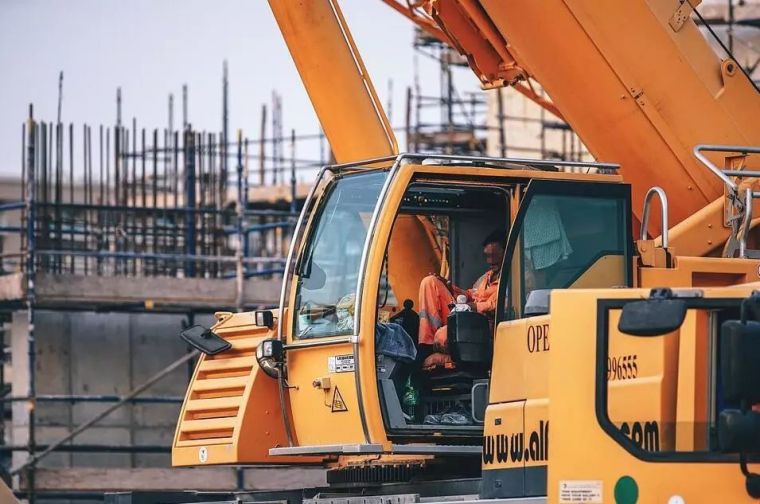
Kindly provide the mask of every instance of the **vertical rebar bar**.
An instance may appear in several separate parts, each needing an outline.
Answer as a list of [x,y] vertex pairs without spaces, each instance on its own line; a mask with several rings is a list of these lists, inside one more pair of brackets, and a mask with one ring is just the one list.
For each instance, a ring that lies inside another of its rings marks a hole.
[[[62,192],[63,160],[63,127],[60,121],[56,124],[55,146],[56,154],[55,199],[55,228],[54,232],[55,238],[55,246],[57,250],[63,250],[62,229],[62,214],[63,196]],[[55,259],[55,269],[56,273],[62,273],[62,267],[63,257],[57,256]]]
[[[198,210],[196,213],[198,220],[200,231],[196,233],[196,238],[199,242],[200,254],[205,255],[205,222],[204,217],[206,182],[204,148],[204,132],[197,133],[197,142],[198,148],[197,153],[198,157],[197,164],[197,170],[198,174],[197,178],[198,188],[197,194],[199,201],[197,206]],[[198,262],[197,267],[199,276],[203,277],[205,273],[205,262]]]
[[504,88],[497,88],[498,125],[500,155],[503,159],[507,154],[506,132],[504,102]]
[[62,119],[62,111],[63,89],[63,82],[64,76],[63,71],[59,71],[58,89],[57,112],[57,119],[56,124],[60,124]]
[[[223,131],[219,135],[219,143],[214,142],[215,135],[212,134],[209,165],[209,178],[210,176],[208,205],[209,211],[205,216],[209,236],[208,245],[208,251],[209,255],[216,255],[217,244],[215,215],[216,204],[218,193],[218,180],[220,176],[223,156],[221,154],[224,148],[222,143]],[[208,275],[212,278],[216,278],[216,262],[208,262]]]
[[[174,132],[174,98],[173,93],[170,93],[168,97],[168,118],[167,127],[170,135]],[[168,144],[167,147],[171,147]]]
[[[75,245],[75,226],[73,221],[75,213],[73,209],[75,202],[74,179],[74,128],[73,123],[69,123],[69,128],[69,201],[72,206],[72,211],[69,216],[70,222],[69,224],[70,228],[69,236],[70,242],[72,249]],[[74,275],[75,269],[75,256],[72,254],[69,261],[70,273]]]
[[[172,143],[173,159],[172,163],[173,167],[173,190],[174,206],[175,210],[180,209],[179,178],[180,180],[179,167],[179,136],[178,132],[173,132],[173,139]],[[171,236],[172,249],[175,253],[179,253],[179,241],[180,219],[179,212],[175,211],[172,220],[173,229]],[[173,275],[177,275],[177,261],[172,261]]]
[[[132,167],[131,180],[130,184],[131,188],[131,197],[128,203],[128,208],[135,208],[137,204],[137,139],[138,135],[136,118],[133,116],[132,125],[132,148],[128,160],[131,160]],[[131,250],[137,254],[139,245],[137,244],[135,231],[137,226],[137,215],[134,210],[127,213],[129,220],[128,231],[131,243]],[[136,257],[131,260],[131,272],[133,276],[137,276],[138,260]]]
[[[140,205],[143,210],[140,214],[140,230],[139,234],[140,238],[140,248],[143,252],[147,252],[147,213],[145,210],[147,206],[146,165],[146,157],[147,153],[146,138],[146,132],[145,128],[141,128],[141,149],[140,153],[141,163],[140,200]],[[147,275],[147,267],[146,262],[142,259],[141,264],[142,275]]]
[[[104,152],[103,146],[104,139],[102,123],[99,127],[99,190],[98,205],[102,206],[106,204],[104,198]],[[97,227],[98,229],[97,242],[96,246],[98,251],[103,251],[103,239],[104,211],[102,210],[98,212],[97,219]],[[98,275],[103,275],[102,264],[102,258],[98,256],[97,263],[97,271]]]
[[[164,133],[164,142],[161,150],[162,154],[161,158],[162,164],[161,185],[160,189],[163,197],[162,209],[160,214],[161,216],[161,234],[160,253],[170,253],[167,249],[168,241],[168,212],[169,204],[168,199],[169,189],[169,167],[171,162],[172,156],[169,149],[171,132],[165,128]],[[161,261],[161,275],[167,275],[167,261]]]
[[[195,151],[195,136],[188,124],[184,137],[184,161],[185,181],[184,185],[185,193],[184,199],[185,209],[185,222],[186,226],[185,239],[185,254],[191,256],[196,255],[195,238]],[[191,259],[185,262],[185,275],[190,278],[195,276],[195,261]]]
[[[22,138],[21,173],[21,188],[20,201],[26,201],[27,182],[26,178],[27,166],[27,120],[22,125]],[[21,213],[21,228],[26,229],[27,212],[25,207]],[[25,251],[27,247],[26,238],[26,232],[21,232],[21,251]],[[19,269],[23,271],[24,265],[23,260],[20,260]]]
[[282,144],[283,136],[282,132],[281,109],[281,99],[280,95],[273,91],[272,96],[272,162],[272,184],[276,185],[279,180],[283,161]]
[[[121,134],[121,128],[118,123],[113,129],[114,149],[113,155],[114,165],[114,174],[113,178],[114,184],[113,192],[114,196],[114,205],[120,205],[121,161],[120,156]],[[121,225],[121,214],[117,211],[113,217],[113,224],[114,232],[113,241],[114,239],[113,247],[116,252],[121,251],[121,238],[119,233]],[[114,274],[118,275],[122,272],[120,267],[121,263],[119,259],[114,258]]]
[[121,87],[117,87],[116,94],[116,126],[121,128],[122,122],[122,94]]
[[243,152],[242,131],[238,129],[237,136],[237,208],[236,228],[238,239],[238,244],[236,252],[236,306],[238,311],[242,311],[244,306],[243,292],[244,290],[244,274],[243,249],[244,245],[247,241],[243,228],[243,218],[245,210],[244,206],[243,185]]
[[[245,220],[245,212],[248,208],[249,204],[249,177],[250,173],[249,160],[249,142],[246,137],[243,147],[243,185],[242,204]],[[244,240],[243,245],[243,257],[250,257],[250,245],[249,236],[247,233],[243,235]],[[246,264],[243,269],[245,274],[247,275],[248,269],[248,265]]]
[[262,105],[260,134],[259,139],[259,185],[264,187],[265,183],[266,150],[266,139],[265,141],[266,134],[267,112],[266,104]]
[[[41,205],[39,209],[40,217],[40,224],[39,243],[42,248],[47,248],[47,238],[49,235],[49,220],[47,216],[48,209],[46,205],[48,201],[48,175],[47,144],[48,130],[46,122],[39,122],[39,158],[40,168],[39,195]],[[46,269],[48,257],[41,257],[42,267],[43,271]]]
[[412,139],[411,123],[412,121],[412,87],[408,85],[406,95],[406,106],[405,125],[406,149],[410,152],[414,152],[415,150],[413,146]]
[[[25,199],[27,220],[26,281],[27,335],[28,368],[29,378],[28,454],[30,458],[35,456],[35,409],[36,405],[35,354],[34,312],[35,304],[35,177],[36,152],[37,130],[33,117],[33,109],[30,104],[29,110],[28,127],[27,178],[26,188],[27,192]],[[27,473],[27,491],[30,504],[35,502],[35,464],[30,464]]]
[[[88,212],[87,208],[88,202],[88,144],[87,125],[83,123],[82,134],[82,145],[83,181],[82,185],[83,193],[83,202],[85,206],[81,212],[83,231],[82,239],[83,245],[83,249],[87,250],[89,228],[88,227]],[[88,257],[82,257],[84,272],[86,276],[88,272]]]
[[223,108],[221,144],[221,174],[223,178],[226,177],[228,164],[227,162],[229,135],[229,116],[228,112],[229,90],[228,65],[227,60],[224,60],[223,65]]
[[[149,251],[156,252],[157,234],[157,228],[158,222],[157,215],[159,205],[158,202],[158,130],[154,128],[153,133],[152,167],[152,208],[151,215],[152,237]],[[153,259],[152,264],[152,274],[157,276],[158,261]]]
[[189,126],[188,109],[188,88],[187,84],[183,84],[182,89],[182,111],[183,131],[187,130]]
[[290,211],[292,215],[296,212],[297,198],[296,175],[296,137],[295,130],[291,129],[291,156],[290,191],[291,195],[290,202]]
[[[107,206],[111,204],[111,128],[106,128],[105,131],[106,138],[105,153],[105,194],[104,201]],[[105,218],[103,233],[103,246],[105,250],[110,251],[111,249],[111,240],[114,216],[112,212],[107,212]],[[107,263],[112,271],[114,262],[108,259]]]

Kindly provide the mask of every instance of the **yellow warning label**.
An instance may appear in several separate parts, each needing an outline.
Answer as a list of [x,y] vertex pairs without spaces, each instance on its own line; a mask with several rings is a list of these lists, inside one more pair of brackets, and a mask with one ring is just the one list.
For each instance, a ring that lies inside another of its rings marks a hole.
[[334,392],[332,401],[331,412],[344,412],[348,411],[344,400],[337,386],[336,385]]

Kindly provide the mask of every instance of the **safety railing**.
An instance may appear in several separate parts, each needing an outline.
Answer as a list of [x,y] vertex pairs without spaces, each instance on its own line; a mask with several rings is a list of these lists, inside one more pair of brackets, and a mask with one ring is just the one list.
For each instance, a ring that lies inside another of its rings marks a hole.
[[703,153],[710,152],[717,152],[745,156],[749,154],[760,154],[760,147],[729,145],[721,145],[701,144],[694,147],[693,152],[696,158],[725,184],[728,205],[726,209],[726,224],[731,227],[731,235],[724,250],[724,256],[731,257],[738,253],[739,258],[760,258],[760,251],[747,249],[747,238],[751,228],[753,199],[760,197],[760,191],[755,191],[750,188],[743,189],[732,177],[751,178],[760,178],[760,170],[742,170],[719,168]]
[[643,210],[641,225],[640,240],[646,240],[650,214],[651,202],[655,194],[659,198],[661,210],[661,227],[662,231],[661,240],[661,244],[663,248],[668,248],[669,243],[668,234],[668,202],[666,192],[660,187],[656,186],[649,189],[645,196]]

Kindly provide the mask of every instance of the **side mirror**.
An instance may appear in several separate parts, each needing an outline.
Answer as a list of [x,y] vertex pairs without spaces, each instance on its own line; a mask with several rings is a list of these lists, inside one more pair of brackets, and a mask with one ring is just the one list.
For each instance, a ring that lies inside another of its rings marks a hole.
[[635,336],[658,336],[672,332],[679,328],[683,323],[687,310],[686,301],[679,299],[673,298],[673,293],[668,289],[653,289],[649,299],[627,303],[623,308],[618,325],[618,330],[623,333]]
[[256,360],[261,369],[269,376],[273,378],[279,378],[284,360],[284,344],[278,339],[265,339],[259,343],[256,349]]
[[231,346],[230,342],[222,338],[209,329],[199,325],[196,325],[182,331],[180,335],[182,339],[194,348],[207,355],[214,355],[229,349]]

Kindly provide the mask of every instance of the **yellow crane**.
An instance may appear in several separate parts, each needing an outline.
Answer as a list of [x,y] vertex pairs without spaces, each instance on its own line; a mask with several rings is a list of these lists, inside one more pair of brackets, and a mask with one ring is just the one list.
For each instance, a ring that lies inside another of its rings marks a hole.
[[[279,310],[217,314],[214,327],[189,330],[184,337],[206,352],[198,362],[179,419],[172,452],[173,465],[319,463],[327,466],[330,489],[349,498],[358,486],[366,494],[389,494],[406,481],[422,496],[478,495],[480,499],[534,499],[538,502],[750,502],[760,494],[750,457],[757,449],[760,422],[751,410],[760,381],[750,364],[760,353],[753,341],[758,300],[752,293],[760,271],[753,233],[756,172],[750,168],[758,143],[758,92],[734,60],[716,55],[693,22],[693,2],[638,0],[629,2],[453,0],[389,3],[462,52],[485,87],[515,85],[530,95],[529,78],[541,83],[557,109],[602,163],[398,153],[395,139],[336,0],[270,0],[270,5],[339,163],[323,168],[305,202],[288,255]],[[479,246],[484,237],[502,228],[504,263],[491,268],[499,294],[492,314],[452,311],[447,320],[449,361],[435,370],[422,372],[419,355],[430,350],[417,340],[421,285],[432,272],[459,285],[471,285],[487,267]]]

